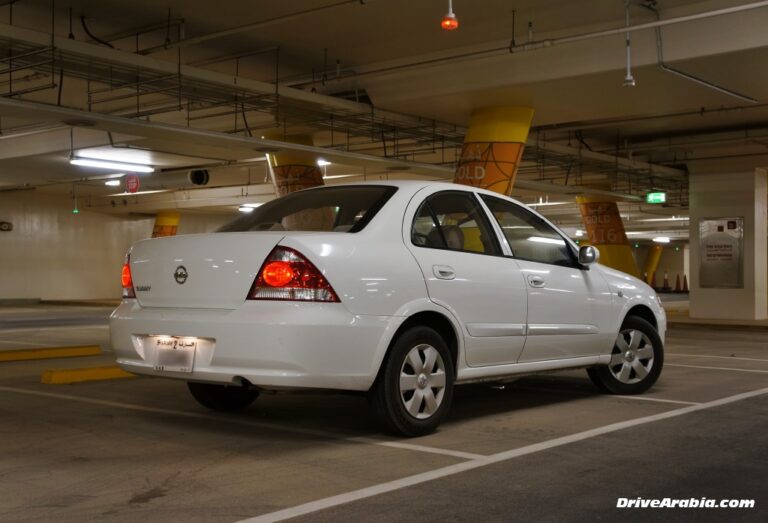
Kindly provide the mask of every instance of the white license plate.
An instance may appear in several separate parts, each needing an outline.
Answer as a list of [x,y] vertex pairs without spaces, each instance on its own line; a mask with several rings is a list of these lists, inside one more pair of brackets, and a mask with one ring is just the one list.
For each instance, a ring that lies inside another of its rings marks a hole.
[[166,336],[152,336],[151,343],[155,349],[155,360],[154,369],[158,371],[175,372],[192,373],[197,344],[197,338]]

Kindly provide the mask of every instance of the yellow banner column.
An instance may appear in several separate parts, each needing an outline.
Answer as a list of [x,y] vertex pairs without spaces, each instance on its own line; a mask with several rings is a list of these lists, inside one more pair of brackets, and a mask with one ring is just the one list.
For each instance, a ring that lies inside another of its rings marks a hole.
[[527,139],[533,115],[533,109],[528,107],[518,107],[507,106],[485,108],[473,111],[453,182],[491,190],[506,195],[511,194],[525,143]]
[[[322,169],[317,165],[317,159],[311,154],[298,151],[287,151],[269,155],[273,181],[278,197],[300,190],[324,185]],[[282,136],[270,135],[269,139],[281,140],[304,145],[313,145],[312,136],[292,136],[284,139]]]
[[588,237],[589,244],[598,248],[600,252],[600,263],[607,266],[640,278],[638,269],[631,250],[616,202],[604,197],[594,198],[578,196],[577,200]]
[[175,236],[177,231],[180,220],[180,213],[175,211],[162,211],[157,213],[153,229],[152,236],[154,238],[158,237]]
[[[270,172],[277,196],[279,197],[301,190],[324,185],[323,172],[317,164],[318,159],[313,154],[296,151],[287,151],[269,155]],[[334,222],[334,212],[328,209],[305,210],[285,218],[281,226],[288,230],[331,230]],[[273,135],[268,138],[306,145],[313,145],[312,136],[295,136],[287,137]]]

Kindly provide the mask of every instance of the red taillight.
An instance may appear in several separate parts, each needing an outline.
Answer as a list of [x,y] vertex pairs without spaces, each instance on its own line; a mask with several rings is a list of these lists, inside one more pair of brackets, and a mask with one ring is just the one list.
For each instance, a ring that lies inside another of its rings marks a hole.
[[338,302],[340,301],[332,287],[316,267],[299,252],[290,248],[278,246],[268,256],[260,270],[248,294],[247,300],[276,300]]
[[135,298],[135,293],[131,273],[128,257],[122,268],[121,276],[122,292],[122,298]]
[[262,270],[262,276],[265,283],[270,286],[275,287],[283,287],[289,284],[295,276],[295,273],[290,262],[282,261],[273,261],[266,264]]

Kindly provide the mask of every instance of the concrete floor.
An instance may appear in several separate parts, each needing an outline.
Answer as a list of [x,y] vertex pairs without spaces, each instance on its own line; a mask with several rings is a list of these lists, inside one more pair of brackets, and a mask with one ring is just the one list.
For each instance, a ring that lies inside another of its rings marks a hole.
[[[245,414],[219,415],[197,406],[180,382],[145,378],[66,385],[43,385],[38,382],[43,369],[94,366],[110,363],[111,355],[0,364],[0,521],[236,521],[261,516],[264,522],[296,516],[305,521],[493,520],[589,521],[621,518],[629,520],[766,520],[768,401],[768,330],[676,326],[668,333],[667,364],[658,385],[645,396],[629,398],[597,394],[581,370],[526,378],[500,390],[485,386],[458,387],[451,417],[435,435],[404,441],[380,434],[368,418],[365,399],[354,395],[313,393],[264,395]],[[61,344],[107,342],[104,324],[96,324],[0,328],[0,338],[6,348],[44,340]],[[617,497],[638,498],[755,498],[755,509],[616,509]]]

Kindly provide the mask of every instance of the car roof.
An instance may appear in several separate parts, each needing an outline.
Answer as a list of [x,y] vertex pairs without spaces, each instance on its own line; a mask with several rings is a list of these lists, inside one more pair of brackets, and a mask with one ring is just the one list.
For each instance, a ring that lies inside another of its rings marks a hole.
[[423,180],[373,180],[369,181],[341,183],[324,187],[344,187],[372,185],[376,186],[393,186],[406,192],[413,194],[426,187],[443,189],[444,190],[458,190],[469,191],[510,200],[522,205],[526,205],[523,202],[502,194],[477,187],[445,181]]

